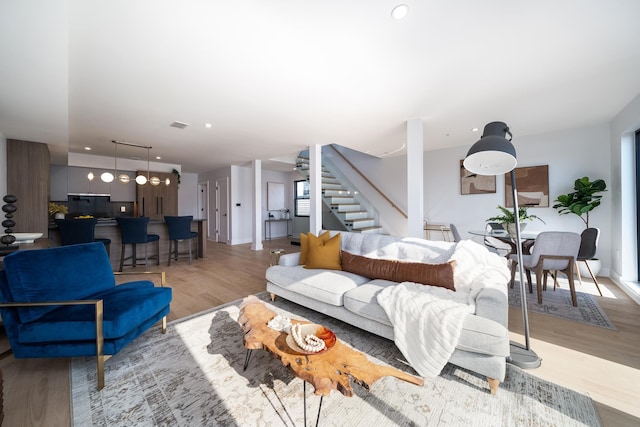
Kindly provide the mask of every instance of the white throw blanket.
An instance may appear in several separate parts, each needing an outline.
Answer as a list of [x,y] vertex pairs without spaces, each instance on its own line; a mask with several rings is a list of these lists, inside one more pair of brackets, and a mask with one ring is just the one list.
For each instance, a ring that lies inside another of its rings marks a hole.
[[394,328],[394,342],[414,369],[422,376],[438,376],[450,358],[457,344],[466,315],[475,312],[475,298],[482,288],[487,287],[504,288],[505,294],[509,275],[505,259],[489,252],[486,248],[472,241],[466,240],[458,243],[451,259],[456,259],[455,274],[456,291],[438,287],[406,282],[386,288],[378,294],[377,299],[389,318]]
[[404,282],[398,285],[385,288],[378,296],[378,301],[387,314],[394,328],[394,341],[411,366],[422,376],[430,377],[439,375],[441,371],[451,356],[457,344],[466,313],[473,313],[474,306],[456,300],[452,295],[457,293],[447,289],[408,282]]

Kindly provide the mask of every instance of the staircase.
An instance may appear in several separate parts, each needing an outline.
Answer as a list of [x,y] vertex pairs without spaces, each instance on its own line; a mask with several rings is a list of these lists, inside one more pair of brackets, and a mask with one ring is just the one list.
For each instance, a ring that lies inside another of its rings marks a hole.
[[[382,233],[382,228],[379,224],[379,215],[377,211],[341,173],[330,160],[323,156],[322,161],[322,199],[324,204],[335,218],[341,223],[345,231],[378,234]],[[309,161],[308,150],[299,153],[296,163],[297,171],[308,180],[309,176]],[[328,222],[323,215],[323,223]]]

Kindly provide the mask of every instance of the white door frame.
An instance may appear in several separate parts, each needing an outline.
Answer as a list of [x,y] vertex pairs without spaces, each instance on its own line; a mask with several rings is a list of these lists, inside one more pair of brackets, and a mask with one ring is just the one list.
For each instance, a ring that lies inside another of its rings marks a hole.
[[211,222],[209,220],[209,210],[210,206],[209,197],[209,182],[208,180],[204,182],[198,183],[197,210],[199,219],[207,220],[207,231],[206,240],[210,237]]

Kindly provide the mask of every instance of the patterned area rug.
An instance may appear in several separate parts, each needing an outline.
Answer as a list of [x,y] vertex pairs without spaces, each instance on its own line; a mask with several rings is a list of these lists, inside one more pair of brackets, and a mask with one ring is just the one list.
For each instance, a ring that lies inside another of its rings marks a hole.
[[[77,426],[303,426],[303,382],[265,351],[254,350],[248,369],[242,370],[245,354],[242,330],[237,321],[239,301],[170,324],[166,335],[162,335],[156,326],[106,362],[106,385],[101,392],[96,391],[95,360],[90,358],[72,358],[72,387],[73,423]],[[589,397],[535,377],[508,365],[507,377],[495,397],[490,394],[485,378],[448,364],[440,376],[426,379],[424,388],[390,377],[375,382],[369,391],[355,385],[355,395],[349,398],[335,391],[323,400],[320,416],[322,426],[600,426],[599,418]],[[403,357],[391,341],[378,337],[279,298],[272,306],[276,312],[296,318],[304,318],[329,327],[346,343],[365,353],[372,359],[414,373],[403,361]],[[307,390],[308,424],[314,423],[320,398],[312,394],[310,385]],[[265,292],[258,297],[266,300]]]
[[[577,308],[572,305],[570,290],[568,288],[568,283],[563,284],[561,280],[561,286],[566,286],[566,289],[560,287],[553,291],[553,279],[549,278],[547,286],[547,290],[543,292],[542,304],[538,304],[537,297],[537,292],[534,284],[533,293],[527,293],[527,303],[528,311],[551,315],[561,318],[575,321],[590,325],[616,330],[614,325],[607,316],[596,300],[594,296],[588,293],[577,290]],[[519,281],[516,280],[514,287],[509,289],[509,306],[521,306]]]

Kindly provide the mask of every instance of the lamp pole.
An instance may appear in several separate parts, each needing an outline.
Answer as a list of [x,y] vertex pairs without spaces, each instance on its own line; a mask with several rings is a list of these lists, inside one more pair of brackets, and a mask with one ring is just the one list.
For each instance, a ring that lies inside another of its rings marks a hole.
[[[510,171],[515,226],[516,232],[516,245],[520,283],[521,307],[525,340],[525,347],[515,342],[510,342],[510,355],[507,360],[510,363],[524,369],[532,369],[541,366],[541,360],[531,348],[530,343],[528,313],[526,298],[526,289],[524,277],[523,257],[522,253],[521,230],[519,218],[519,210],[516,185],[515,168]],[[539,287],[541,278],[537,278]]]
[[[485,126],[482,137],[470,149],[464,161],[464,167],[471,172],[483,175],[498,175],[509,172],[511,181],[514,215],[514,220],[516,232],[516,250],[520,281],[521,311],[522,309],[525,345],[513,342],[510,343],[510,354],[506,362],[524,369],[538,368],[542,361],[530,347],[528,313],[526,299],[520,222],[515,173],[515,168],[517,164],[515,148],[511,142],[512,135],[507,125],[502,122],[491,122]],[[508,133],[510,139],[505,138]]]

